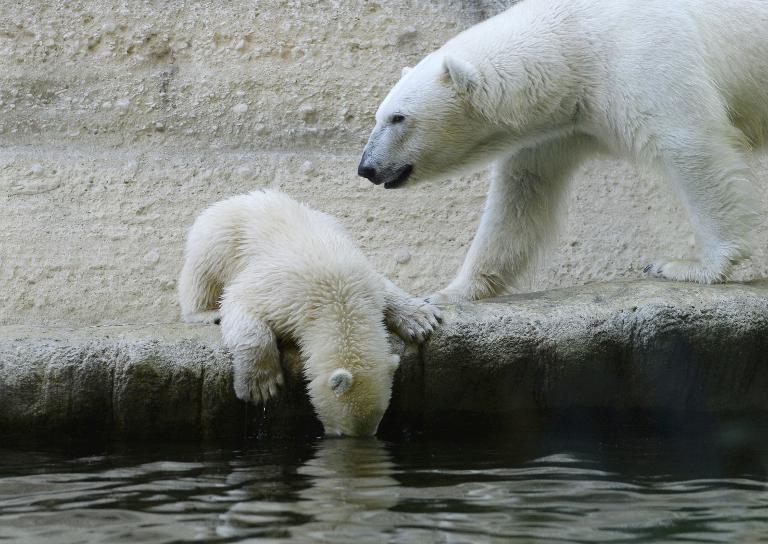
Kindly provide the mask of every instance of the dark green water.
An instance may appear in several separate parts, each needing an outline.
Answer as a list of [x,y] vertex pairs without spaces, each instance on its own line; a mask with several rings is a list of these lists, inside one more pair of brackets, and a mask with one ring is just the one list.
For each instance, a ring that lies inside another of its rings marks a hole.
[[580,420],[547,429],[533,428],[493,436],[383,440],[317,439],[259,442],[233,447],[146,446],[139,448],[113,446],[98,452],[0,449],[0,540],[62,544],[80,542],[306,542],[359,543],[402,542],[414,543],[551,542],[768,542],[768,447],[765,422],[655,425]]

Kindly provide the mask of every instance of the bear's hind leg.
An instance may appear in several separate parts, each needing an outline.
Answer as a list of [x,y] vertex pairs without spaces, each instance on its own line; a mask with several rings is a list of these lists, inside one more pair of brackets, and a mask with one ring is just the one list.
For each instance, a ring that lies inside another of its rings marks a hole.
[[252,402],[257,405],[277,397],[279,388],[284,382],[276,336],[269,326],[262,320],[252,314],[246,306],[226,294],[221,309],[222,314],[221,327],[224,344],[231,351],[233,358],[235,393],[239,399]]
[[726,281],[732,265],[750,256],[750,238],[759,217],[754,205],[758,200],[754,189],[751,170],[734,144],[739,139],[733,135],[728,135],[718,141],[703,135],[717,133],[716,131],[702,131],[697,135],[682,138],[678,131],[675,145],[661,152],[663,164],[686,210],[695,233],[697,254],[694,260],[660,259],[648,265],[644,271],[655,276],[672,280],[711,283]]
[[220,282],[216,281],[204,267],[203,263],[199,262],[199,255],[188,253],[178,281],[178,293],[182,319],[188,323],[218,323],[220,319],[218,307],[222,289]]
[[206,310],[202,311],[194,312],[184,314],[183,318],[185,322],[190,323],[219,324],[220,322],[220,314],[219,310]]

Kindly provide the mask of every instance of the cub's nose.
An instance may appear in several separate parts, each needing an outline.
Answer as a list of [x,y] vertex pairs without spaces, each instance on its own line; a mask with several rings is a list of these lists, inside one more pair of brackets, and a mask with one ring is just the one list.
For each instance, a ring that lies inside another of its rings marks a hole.
[[367,179],[375,184],[379,183],[376,181],[377,173],[375,168],[369,165],[366,165],[364,160],[359,163],[358,169],[358,175]]

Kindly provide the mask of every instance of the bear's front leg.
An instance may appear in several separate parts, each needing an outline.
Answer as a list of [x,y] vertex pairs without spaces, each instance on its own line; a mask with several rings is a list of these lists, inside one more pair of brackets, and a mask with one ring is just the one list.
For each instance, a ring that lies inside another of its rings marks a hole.
[[386,278],[382,278],[385,283],[385,318],[387,326],[406,342],[423,342],[433,331],[438,325],[442,318],[441,312],[434,306],[423,299],[412,297]]
[[497,164],[492,179],[480,225],[460,271],[456,278],[443,290],[426,298],[436,304],[476,300],[495,296],[504,293],[524,270],[543,242],[550,238],[557,222],[562,196],[571,172],[596,146],[591,137],[574,135],[520,151]]
[[278,395],[279,387],[284,383],[277,340],[274,333],[266,323],[253,315],[239,303],[225,298],[221,307],[222,313],[221,328],[225,346],[231,351],[233,358],[235,392],[238,398],[256,404],[265,403]]

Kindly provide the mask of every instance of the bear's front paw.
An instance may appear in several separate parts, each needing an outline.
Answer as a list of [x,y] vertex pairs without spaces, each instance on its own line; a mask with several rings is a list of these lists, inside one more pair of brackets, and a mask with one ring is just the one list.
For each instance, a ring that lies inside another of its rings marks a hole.
[[255,354],[252,348],[244,348],[236,351],[234,355],[234,387],[237,397],[242,400],[257,404],[265,403],[278,396],[279,389],[284,383],[283,374],[279,359],[279,354],[276,349],[266,353]]
[[432,333],[442,319],[440,310],[423,299],[411,298],[404,304],[390,310],[387,321],[391,329],[406,342],[414,342],[421,343]]

